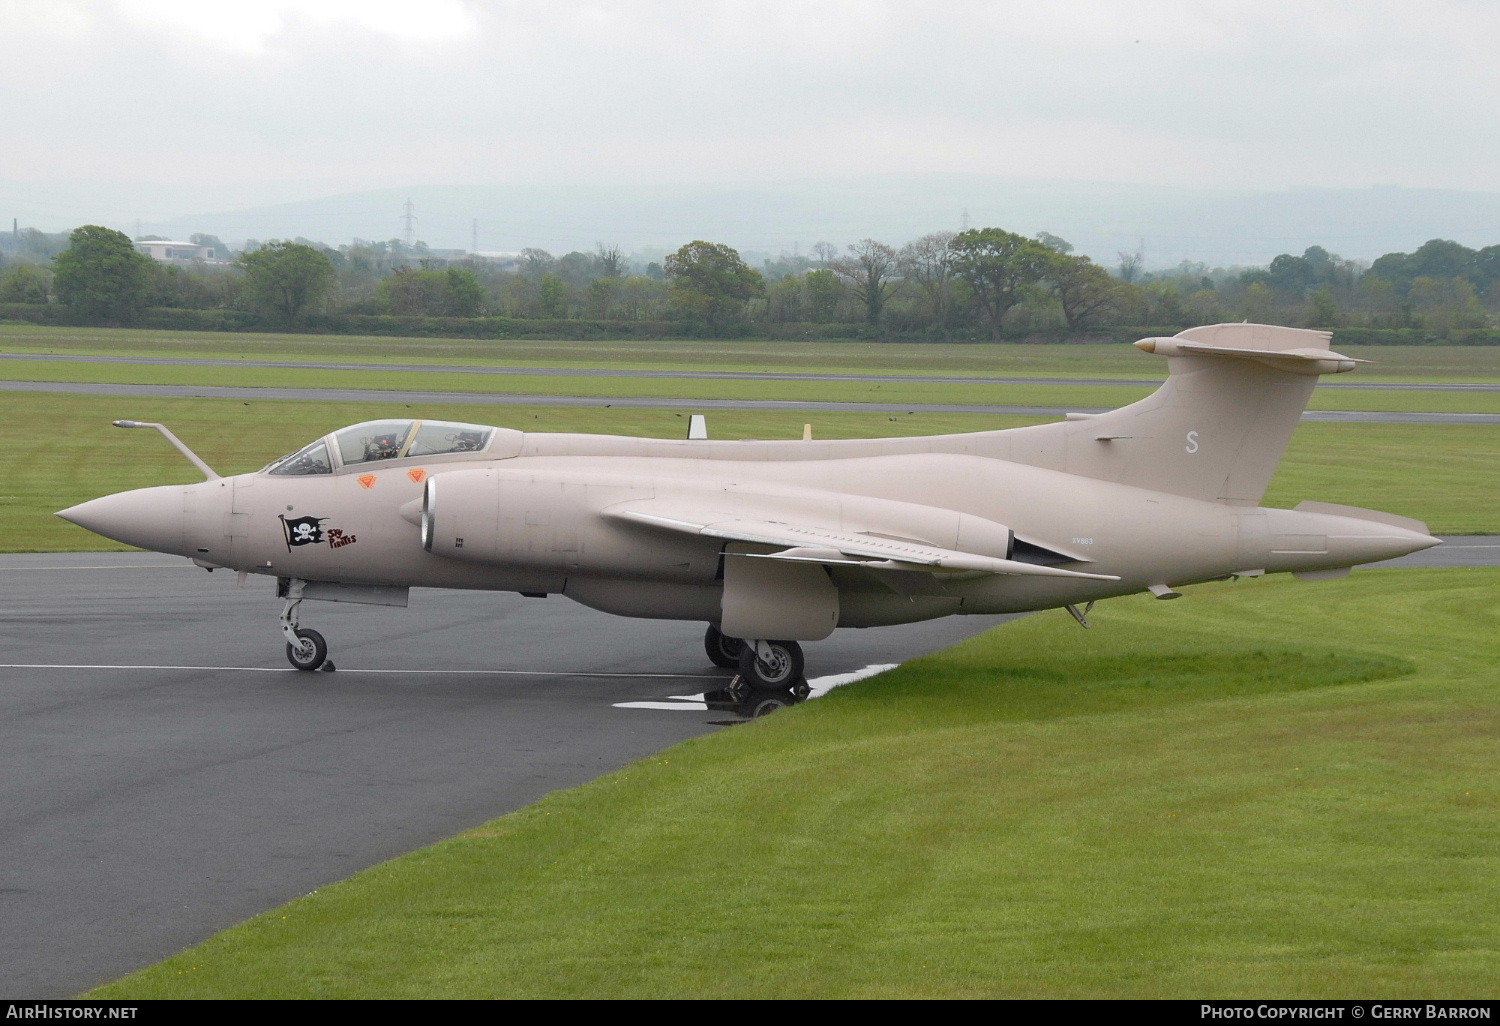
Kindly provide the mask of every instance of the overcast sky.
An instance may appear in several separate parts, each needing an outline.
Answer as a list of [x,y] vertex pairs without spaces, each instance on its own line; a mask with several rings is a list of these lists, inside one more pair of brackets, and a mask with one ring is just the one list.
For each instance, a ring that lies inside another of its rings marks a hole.
[[48,196],[141,194],[156,217],[385,187],[526,182],[745,183],[877,173],[965,173],[1206,187],[1368,186],[1374,184],[1496,191],[1500,164],[1500,5],[1491,0],[1331,3],[1314,0],[1079,0],[962,2],[851,0],[469,2],[448,0],[0,0],[0,181],[14,202],[17,184]]

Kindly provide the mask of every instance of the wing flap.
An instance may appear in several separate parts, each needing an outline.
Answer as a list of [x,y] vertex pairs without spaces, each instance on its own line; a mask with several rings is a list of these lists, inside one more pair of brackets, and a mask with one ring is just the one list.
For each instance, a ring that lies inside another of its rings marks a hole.
[[1119,577],[1063,569],[938,547],[915,541],[854,532],[844,532],[824,527],[741,517],[717,512],[680,509],[642,509],[639,504],[625,504],[604,510],[604,515],[700,536],[781,548],[779,552],[741,555],[795,562],[812,562],[830,565],[857,565],[865,568],[936,572],[980,572],[997,574],[1115,580]]

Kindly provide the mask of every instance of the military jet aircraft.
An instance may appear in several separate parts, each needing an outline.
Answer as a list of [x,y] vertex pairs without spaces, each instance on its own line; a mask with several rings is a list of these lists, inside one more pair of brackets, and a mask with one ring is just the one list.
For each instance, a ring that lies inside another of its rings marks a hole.
[[118,427],[158,427],[206,476],[204,483],[133,490],[85,502],[57,514],[89,530],[131,545],[190,558],[199,565],[276,578],[287,657],[298,670],[317,670],[329,657],[323,636],[299,624],[299,604],[310,599],[405,606],[410,587],[503,590],[536,597],[558,595],[619,615],[704,622],[708,656],[758,688],[795,687],[802,678],[802,643],[824,639],[837,627],[875,627],[947,616],[1066,608],[1082,624],[1099,599],[1140,592],[1171,600],[1187,584],[1288,571],[1306,580],[1344,576],[1353,565],[1387,559],[1438,544],[1421,522],[1385,513],[1313,501],[1285,510],[1258,505],[1320,374],[1349,371],[1359,362],[1329,350],[1329,333],[1245,323],[1207,326],[1134,344],[1168,360],[1169,377],[1153,395],[1118,410],[1038,426],[938,436],[860,440],[733,441],[545,433],[416,419],[368,422],[338,430],[254,473],[222,478],[161,425],[122,421]]

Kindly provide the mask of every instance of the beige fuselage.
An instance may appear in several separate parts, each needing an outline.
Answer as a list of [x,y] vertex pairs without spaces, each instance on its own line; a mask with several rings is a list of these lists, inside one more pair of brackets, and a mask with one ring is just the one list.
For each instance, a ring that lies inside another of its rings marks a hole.
[[[497,431],[485,453],[399,458],[308,477],[277,477],[264,472],[105,497],[116,538],[220,567],[292,579],[390,587],[468,588],[560,595],[620,615],[721,622],[726,563],[737,552],[775,552],[777,547],[676,532],[609,515],[642,500],[874,536],[1005,558],[1019,539],[1071,558],[1061,565],[1119,580],[1040,577],[970,571],[927,572],[835,563],[818,566],[835,589],[833,623],[817,622],[786,637],[823,638],[833,626],[868,627],[957,614],[1004,613],[1052,607],[1241,574],[1323,571],[1386,558],[1432,543],[1414,523],[1258,507],[1173,494],[1019,461],[1086,462],[1097,475],[1113,450],[1145,437],[1098,439],[1095,418],[1033,428],[908,439],[764,442],[685,441]],[[1184,475],[1220,435],[1208,420],[1169,455]],[[314,517],[323,533],[319,544],[292,545],[284,523]],[[784,591],[796,594],[804,578],[788,577]],[[69,515],[88,526],[83,506]]]
[[929,437],[816,441],[669,440],[596,435],[544,434],[439,422],[373,422],[340,431],[259,473],[221,479],[169,434],[210,479],[200,484],[139,490],[97,499],[59,514],[108,537],[219,567],[278,577],[287,596],[383,602],[413,586],[557,594],[621,615],[706,621],[735,638],[817,640],[838,626],[869,627],[957,614],[1005,613],[1062,606],[1146,590],[1170,599],[1179,585],[1287,570],[1312,579],[1438,544],[1417,521],[1379,512],[1307,502],[1290,511],[1258,505],[1320,374],[1348,371],[1358,362],[1330,351],[1326,332],[1228,323],[1136,343],[1169,361],[1169,379],[1149,398],[1112,412],[1017,429]]

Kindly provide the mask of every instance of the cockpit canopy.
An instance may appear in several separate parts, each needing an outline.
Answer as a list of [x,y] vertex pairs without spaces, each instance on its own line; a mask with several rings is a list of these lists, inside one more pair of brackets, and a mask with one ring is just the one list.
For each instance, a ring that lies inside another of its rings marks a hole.
[[274,464],[268,473],[281,476],[300,476],[332,473],[336,465],[344,467],[406,457],[421,457],[446,454],[480,452],[486,449],[496,431],[494,427],[430,420],[386,420],[360,423],[343,429],[313,443]]

